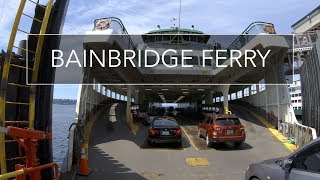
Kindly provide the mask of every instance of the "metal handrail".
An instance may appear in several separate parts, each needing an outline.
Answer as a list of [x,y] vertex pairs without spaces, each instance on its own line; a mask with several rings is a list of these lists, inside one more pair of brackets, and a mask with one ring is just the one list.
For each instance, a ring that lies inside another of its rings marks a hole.
[[[240,35],[231,43],[227,49],[230,49],[233,45],[234,47],[234,44],[238,41],[239,41],[240,38],[243,37],[244,34],[246,37],[245,32],[248,30],[254,25],[258,23],[265,24],[269,24],[275,26],[271,23],[259,21],[257,21],[252,23],[240,34],[242,35]],[[250,34],[253,36],[256,34]],[[251,35],[249,34],[248,34],[249,36]]]
[[294,137],[294,143],[300,147],[308,142],[317,138],[317,134],[315,128],[310,127],[303,125],[298,122],[291,123],[287,122],[283,122],[285,123],[281,123],[281,127],[280,129],[283,135],[289,138],[292,137]]

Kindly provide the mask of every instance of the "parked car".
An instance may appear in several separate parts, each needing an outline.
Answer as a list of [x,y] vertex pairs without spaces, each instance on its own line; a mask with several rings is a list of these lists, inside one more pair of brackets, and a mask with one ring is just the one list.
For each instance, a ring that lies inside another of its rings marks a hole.
[[320,179],[320,137],[302,146],[300,149],[285,157],[267,160],[262,162],[249,165],[245,174],[245,180],[260,180],[264,179],[289,180],[316,180]]
[[234,142],[236,146],[240,146],[242,142],[244,142],[246,138],[245,129],[238,118],[235,115],[231,114],[212,114],[210,115],[206,115],[203,120],[199,123],[198,128],[198,133],[199,137],[205,137],[207,146],[210,147],[214,144],[216,143],[227,142]]
[[153,145],[159,143],[174,143],[181,148],[182,144],[182,131],[178,123],[174,118],[170,117],[156,117],[152,122],[149,129],[148,130],[148,144]]
[[150,125],[155,117],[157,117],[157,114],[153,113],[147,113],[144,118],[142,122],[144,125]]
[[144,110],[137,110],[136,120],[140,120],[141,121],[142,120],[143,122],[143,120],[146,116],[146,111]]

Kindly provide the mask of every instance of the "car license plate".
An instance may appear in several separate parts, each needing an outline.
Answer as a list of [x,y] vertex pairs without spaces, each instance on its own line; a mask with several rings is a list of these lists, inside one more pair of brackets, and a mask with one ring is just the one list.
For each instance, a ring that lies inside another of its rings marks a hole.
[[169,131],[163,131],[162,130],[161,135],[169,135]]
[[234,134],[234,130],[228,130],[227,129],[226,134]]

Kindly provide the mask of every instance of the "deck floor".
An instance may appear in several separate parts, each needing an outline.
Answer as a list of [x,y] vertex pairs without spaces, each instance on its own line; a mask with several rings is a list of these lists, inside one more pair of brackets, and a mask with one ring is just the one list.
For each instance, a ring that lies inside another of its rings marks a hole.
[[[149,147],[146,142],[147,132],[147,127],[141,125],[137,134],[133,135],[129,130],[125,122],[125,117],[123,112],[124,108],[119,105],[116,109],[116,122],[113,123],[113,129],[106,125],[105,121],[108,117],[108,113],[102,113],[101,117],[97,120],[93,127],[89,144],[89,166],[94,172],[87,177],[77,176],[77,179],[128,179],[132,180],[149,179],[243,179],[245,171],[249,164],[272,158],[283,156],[289,153],[280,142],[278,142],[264,126],[247,112],[235,111],[241,120],[246,129],[247,137],[246,141],[240,147],[235,149],[232,144],[228,144],[222,145],[216,148],[207,148],[205,144],[205,140],[197,137],[197,126],[185,117],[180,120],[184,131],[183,148],[176,148],[168,146]],[[207,166],[189,166],[186,161],[187,158],[201,158],[207,162]]]

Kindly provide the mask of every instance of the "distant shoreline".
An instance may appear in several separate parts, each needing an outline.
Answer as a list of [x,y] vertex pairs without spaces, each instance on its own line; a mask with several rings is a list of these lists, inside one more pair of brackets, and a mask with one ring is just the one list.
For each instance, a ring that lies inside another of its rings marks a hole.
[[76,100],[72,99],[53,99],[53,104],[64,105],[75,105],[76,104]]

